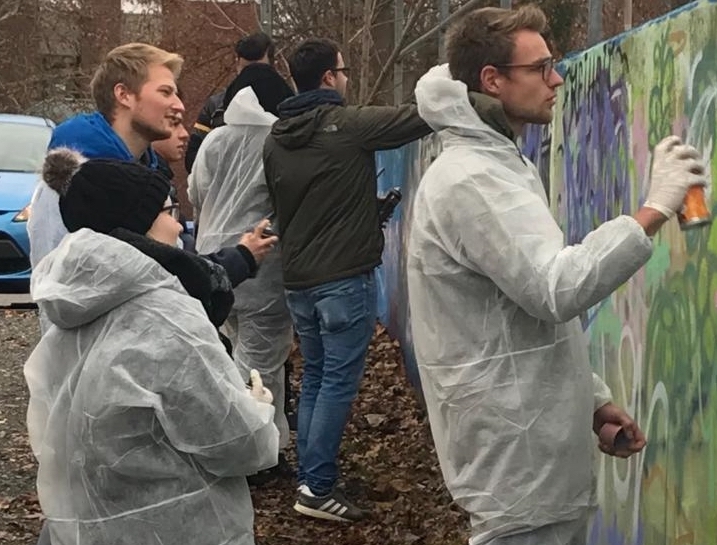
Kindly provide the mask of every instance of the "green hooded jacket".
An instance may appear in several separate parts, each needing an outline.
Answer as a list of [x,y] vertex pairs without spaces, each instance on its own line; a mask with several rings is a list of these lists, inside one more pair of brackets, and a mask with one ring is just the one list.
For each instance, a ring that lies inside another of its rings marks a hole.
[[265,174],[280,233],[284,283],[287,289],[303,289],[368,272],[380,264],[384,241],[378,218],[375,151],[394,149],[428,134],[432,131],[419,116],[415,105],[362,107],[323,104],[301,114],[276,121],[264,145],[264,162]]

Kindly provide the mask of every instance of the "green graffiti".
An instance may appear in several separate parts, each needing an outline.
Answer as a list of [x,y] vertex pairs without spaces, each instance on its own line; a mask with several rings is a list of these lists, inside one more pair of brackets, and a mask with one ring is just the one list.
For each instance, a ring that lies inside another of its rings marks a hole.
[[669,27],[663,31],[661,39],[655,44],[652,61],[655,67],[660,67],[655,73],[656,80],[650,92],[649,109],[649,126],[648,139],[650,147],[654,147],[657,143],[672,132],[671,127],[676,111],[675,106],[675,73],[674,52],[668,41],[668,35]]

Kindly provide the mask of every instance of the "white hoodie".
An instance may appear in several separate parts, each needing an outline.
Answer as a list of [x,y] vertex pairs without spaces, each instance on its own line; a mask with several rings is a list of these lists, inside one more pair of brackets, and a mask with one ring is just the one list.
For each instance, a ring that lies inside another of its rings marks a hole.
[[635,220],[624,215],[604,224],[575,246],[565,247],[563,234],[549,211],[547,199],[536,168],[520,154],[515,143],[486,124],[471,105],[465,84],[452,79],[446,65],[432,68],[417,84],[416,95],[420,115],[440,136],[444,150],[426,172],[417,191],[408,250],[408,285],[413,338],[435,444],[446,484],[457,503],[471,514],[472,545],[487,543],[493,538],[586,517],[594,506],[592,462],[595,449],[591,430],[593,411],[611,398],[608,388],[591,371],[579,314],[599,302],[637,271],[651,256],[651,242]]

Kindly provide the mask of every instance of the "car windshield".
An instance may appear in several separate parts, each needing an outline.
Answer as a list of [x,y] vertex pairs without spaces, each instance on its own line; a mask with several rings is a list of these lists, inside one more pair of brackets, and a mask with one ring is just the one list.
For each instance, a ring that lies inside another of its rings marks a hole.
[[52,131],[51,127],[45,126],[16,123],[0,122],[0,171],[25,172],[40,172]]

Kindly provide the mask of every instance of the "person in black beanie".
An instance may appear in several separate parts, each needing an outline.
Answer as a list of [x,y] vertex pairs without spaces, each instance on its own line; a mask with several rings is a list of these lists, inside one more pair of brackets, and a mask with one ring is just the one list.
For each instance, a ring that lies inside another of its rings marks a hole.
[[272,65],[257,62],[248,65],[233,80],[228,87],[224,95],[223,107],[226,112],[237,92],[246,87],[251,87],[256,95],[262,108],[278,117],[278,105],[287,98],[294,96],[294,92]]
[[43,174],[48,184],[59,193],[59,211],[69,233],[33,270],[30,294],[52,323],[23,368],[30,392],[27,420],[31,446],[38,460],[38,495],[46,520],[45,530],[52,544],[96,543],[131,544],[153,542],[172,543],[253,545],[253,512],[246,476],[277,464],[278,432],[273,423],[273,399],[254,370],[249,390],[214,329],[223,321],[234,299],[224,268],[173,246],[180,228],[174,216],[176,208],[168,198],[170,184],[160,173],[138,164],[113,160],[88,160],[66,148],[48,153]]
[[276,105],[284,98],[293,95],[293,91],[274,69],[275,56],[275,46],[270,36],[262,32],[258,32],[243,37],[236,44],[235,48],[237,75],[227,88],[208,98],[195,123],[189,141],[185,159],[185,168],[189,174],[192,170],[199,148],[204,139],[210,131],[225,124],[224,115],[232,99],[238,90],[251,84],[258,96],[276,97],[266,104],[262,102],[262,107],[276,115]]
[[[43,179],[60,195],[59,204],[62,219],[70,233],[84,227],[120,238],[146,252],[150,252],[169,270],[178,276],[189,293],[202,301],[212,322],[218,327],[222,324],[233,302],[232,288],[255,274],[257,267],[255,256],[261,260],[271,248],[262,232],[264,224],[259,224],[254,231],[242,237],[242,241],[252,238],[264,239],[259,251],[252,243],[252,250],[240,243],[233,254],[233,261],[243,261],[243,264],[227,267],[210,256],[205,257],[179,251],[175,246],[181,227],[177,220],[179,216],[179,205],[170,199],[170,182],[158,171],[149,169],[137,163],[127,163],[115,160],[87,160],[79,153],[66,148],[59,148],[48,153],[43,169]],[[213,293],[207,292],[207,286],[200,286],[201,271],[211,274]],[[177,266],[191,269],[181,274]],[[152,240],[163,243],[168,248],[155,244]],[[232,346],[223,338],[229,352]],[[168,213],[157,216],[160,209]],[[226,254],[229,249],[225,248],[218,251]],[[147,221],[156,219],[157,225]]]

